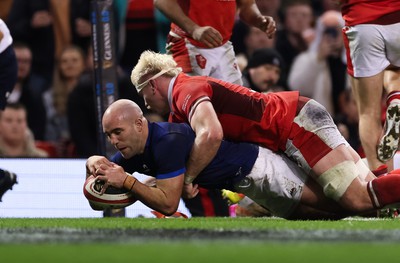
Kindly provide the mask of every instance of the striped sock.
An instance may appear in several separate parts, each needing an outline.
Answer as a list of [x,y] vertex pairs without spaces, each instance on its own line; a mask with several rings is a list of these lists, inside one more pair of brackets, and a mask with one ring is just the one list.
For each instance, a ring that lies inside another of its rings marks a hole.
[[375,179],[367,183],[367,188],[368,192],[374,207],[378,209],[390,204],[399,203],[400,201],[400,174],[387,174],[386,176],[382,176]]
[[392,101],[396,99],[399,100],[400,100],[400,91],[394,91],[390,92],[387,96],[386,101],[386,103],[388,107],[389,105]]

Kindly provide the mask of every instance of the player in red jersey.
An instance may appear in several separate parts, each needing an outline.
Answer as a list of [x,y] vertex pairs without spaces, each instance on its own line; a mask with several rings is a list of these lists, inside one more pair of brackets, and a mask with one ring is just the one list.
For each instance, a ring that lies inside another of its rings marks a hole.
[[270,37],[272,37],[276,29],[275,23],[272,17],[262,15],[259,10],[254,0],[226,0],[222,1],[210,0],[204,0],[200,1],[196,0],[187,1],[171,0],[155,0],[155,6],[173,22],[167,40],[167,52],[173,56],[175,60],[184,72],[193,75],[205,75],[228,81],[235,83],[241,84],[241,73],[237,63],[233,46],[230,41],[237,13],[241,20],[250,25],[258,28],[264,32]]
[[[342,15],[345,21],[343,33],[347,55],[347,71],[351,77],[353,93],[357,103],[360,118],[359,123],[359,133],[369,166],[373,170],[381,170],[388,166],[390,170],[394,167],[392,158],[398,149],[400,138],[400,47],[399,41],[400,35],[400,1],[396,0],[341,0]],[[383,129],[381,122],[381,100],[383,93],[382,84],[386,91],[386,121]]]
[[[148,107],[161,114],[170,113],[170,121],[189,123],[195,132],[196,136],[185,174],[185,182],[189,185],[204,167],[214,158],[223,138],[235,141],[243,141],[257,143],[274,151],[281,151],[297,162],[303,170],[320,184],[324,191],[325,195],[339,202],[343,208],[355,211],[382,207],[388,204],[400,201],[400,176],[394,174],[376,178],[363,162],[358,154],[352,149],[341,135],[326,109],[314,100],[299,96],[299,92],[286,92],[265,94],[252,91],[245,87],[204,76],[190,77],[182,73],[171,56],[150,51],[144,51],[132,72],[131,79],[139,94],[142,95]],[[368,182],[360,181],[359,177],[366,178]],[[355,196],[363,196],[364,198],[352,198]]]

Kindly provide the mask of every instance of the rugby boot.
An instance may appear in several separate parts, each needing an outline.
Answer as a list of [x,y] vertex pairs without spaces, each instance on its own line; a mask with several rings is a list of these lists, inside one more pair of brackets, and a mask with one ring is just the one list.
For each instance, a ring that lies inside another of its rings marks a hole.
[[11,190],[14,184],[17,184],[17,176],[15,173],[9,172],[10,171],[0,169],[0,202],[2,198],[6,191]]
[[396,153],[398,149],[400,138],[400,100],[394,99],[390,104],[387,109],[386,113],[386,117],[383,134],[377,146],[377,156],[380,161],[385,162],[393,158]]

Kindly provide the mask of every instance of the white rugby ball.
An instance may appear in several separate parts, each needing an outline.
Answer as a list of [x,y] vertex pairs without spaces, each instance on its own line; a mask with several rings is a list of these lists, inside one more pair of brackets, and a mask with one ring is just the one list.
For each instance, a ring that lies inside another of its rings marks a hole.
[[97,207],[104,208],[123,208],[128,206],[132,204],[137,201],[133,193],[125,189],[120,189],[110,186],[108,186],[105,192],[101,195],[100,193],[104,184],[105,183],[101,181],[92,176],[90,176],[84,183],[83,191],[84,195],[88,200],[89,202]]

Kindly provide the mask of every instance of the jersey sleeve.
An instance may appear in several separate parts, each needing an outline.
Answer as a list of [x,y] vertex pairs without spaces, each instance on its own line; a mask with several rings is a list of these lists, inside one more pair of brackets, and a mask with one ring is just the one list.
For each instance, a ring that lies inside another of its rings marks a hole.
[[112,162],[116,164],[121,166],[125,171],[126,172],[131,173],[138,172],[142,173],[143,171],[142,165],[142,161],[140,160],[140,156],[134,156],[128,159],[123,158],[122,154],[119,152],[118,152],[112,156],[110,160]]
[[175,116],[172,116],[172,122],[185,122],[190,123],[191,118],[196,108],[201,102],[205,101],[209,101],[212,94],[212,86],[203,78],[199,78],[193,77],[180,84],[177,85],[174,90],[175,94],[173,95],[175,103],[174,108]]
[[110,161],[115,163],[118,164],[121,162],[122,156],[120,152],[118,152],[111,157]]
[[185,173],[186,169],[186,162],[191,150],[189,146],[193,145],[188,142],[187,138],[181,134],[175,133],[170,133],[161,137],[157,143],[153,145],[154,159],[155,164],[158,168],[156,172],[156,179],[166,179],[175,177]]

